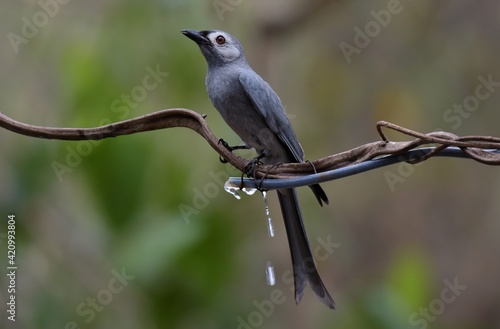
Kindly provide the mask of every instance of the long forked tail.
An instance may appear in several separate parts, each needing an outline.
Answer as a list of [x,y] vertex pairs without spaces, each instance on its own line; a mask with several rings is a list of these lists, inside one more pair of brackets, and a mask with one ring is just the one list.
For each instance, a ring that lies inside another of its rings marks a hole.
[[335,304],[323,283],[317,271],[310,247],[308,241],[303,224],[298,198],[294,189],[286,189],[282,190],[278,190],[278,195],[287,234],[292,260],[294,274],[295,292],[295,300],[297,304],[300,302],[308,281],[310,286],[321,302],[331,309],[335,309]]

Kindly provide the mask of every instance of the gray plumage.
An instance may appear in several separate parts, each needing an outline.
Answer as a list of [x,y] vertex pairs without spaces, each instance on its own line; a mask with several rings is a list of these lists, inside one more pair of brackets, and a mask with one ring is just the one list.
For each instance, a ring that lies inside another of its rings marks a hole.
[[[304,153],[279,98],[267,82],[252,70],[245,57],[242,46],[236,38],[225,32],[217,30],[201,31],[187,30],[181,32],[197,43],[208,63],[208,70],[206,78],[206,85],[208,94],[214,106],[219,112],[228,125],[236,132],[246,145],[255,149],[259,155],[263,155],[261,161],[266,164],[272,164],[304,161]],[[290,248],[294,273],[296,303],[300,303],[307,281],[322,303],[331,308],[335,308],[335,304],[324,285],[317,271],[304,228],[299,203],[294,189],[278,190],[278,196],[281,207]],[[327,196],[319,185],[310,185],[320,204],[329,202]]]

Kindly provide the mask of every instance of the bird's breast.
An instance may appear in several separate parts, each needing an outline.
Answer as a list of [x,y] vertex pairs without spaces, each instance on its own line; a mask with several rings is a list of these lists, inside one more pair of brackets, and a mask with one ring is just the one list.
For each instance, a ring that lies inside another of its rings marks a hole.
[[268,126],[262,117],[255,108],[253,104],[244,91],[238,81],[219,81],[215,84],[213,83],[207,84],[207,90],[210,98],[214,106],[231,129],[242,139],[244,143],[254,148],[259,152],[266,148],[266,141],[274,138],[274,134],[270,132]]

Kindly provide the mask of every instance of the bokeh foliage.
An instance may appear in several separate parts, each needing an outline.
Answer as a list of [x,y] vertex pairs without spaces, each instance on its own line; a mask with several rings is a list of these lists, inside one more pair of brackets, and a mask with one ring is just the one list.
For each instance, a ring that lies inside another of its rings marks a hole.
[[[326,310],[308,290],[300,306],[294,305],[290,282],[281,278],[290,268],[290,256],[275,197],[270,200],[277,238],[267,237],[262,199],[257,195],[238,201],[223,191],[222,180],[238,173],[218,161],[217,156],[200,137],[189,130],[171,129],[95,142],[67,142],[31,139],[0,129],[0,216],[17,215],[18,328],[65,328],[72,320],[81,328],[246,328],[425,328],[491,328],[500,326],[498,311],[500,263],[495,253],[500,247],[500,169],[456,159],[436,159],[412,168],[402,165],[324,184],[332,205],[320,209],[307,189],[299,191],[312,248],[321,248],[323,240],[340,244],[317,264],[339,308],[334,312]],[[362,29],[393,1],[323,1],[302,2],[228,1],[95,1],[59,3],[55,0],[25,1],[5,0],[0,11],[0,69],[0,111],[20,121],[43,126],[88,127],[130,118],[165,108],[182,107],[205,113],[214,132],[234,145],[239,142],[210,104],[204,85],[206,65],[195,44],[180,34],[180,29],[222,28],[241,39],[250,63],[279,93],[308,157],[312,160],[377,139],[374,127],[376,120],[390,121],[424,132],[441,129],[458,134],[500,135],[500,90],[495,90],[472,111],[446,112],[474,93],[482,77],[500,81],[500,43],[498,23],[499,4],[485,1],[471,2],[401,1],[402,10],[347,61],[340,47],[342,41],[353,46],[357,27]],[[411,323],[411,314],[438,304],[447,281],[457,279],[468,288],[425,321]],[[39,3],[50,4],[54,15],[16,50],[9,39],[9,32],[23,36],[23,24],[47,9]],[[111,281],[122,269],[133,278],[105,305],[92,313],[88,298],[105,297]],[[286,300],[267,313],[258,306],[269,299],[274,288],[283,291]],[[276,287],[265,286],[264,268],[268,259],[274,263],[278,281]],[[157,68],[165,74],[154,88],[145,89],[144,78]],[[387,180],[387,171],[403,179],[392,186]],[[5,250],[5,224],[0,229],[0,250]],[[0,299],[4,305],[6,278],[2,275]],[[63,174],[54,172],[54,162],[67,167]],[[2,328],[12,324],[2,316]],[[459,116],[454,122],[445,113]]]

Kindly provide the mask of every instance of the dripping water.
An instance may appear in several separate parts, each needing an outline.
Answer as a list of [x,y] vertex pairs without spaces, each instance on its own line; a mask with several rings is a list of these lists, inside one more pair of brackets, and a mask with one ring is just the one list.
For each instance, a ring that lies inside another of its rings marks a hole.
[[271,261],[267,261],[266,264],[266,280],[268,285],[270,286],[274,286],[276,282],[274,270],[274,266],[272,262]]
[[252,195],[258,190],[254,188],[241,188],[237,185],[234,184],[229,181],[225,181],[227,182],[224,185],[224,190],[230,194],[232,194],[237,200],[241,199],[241,197],[238,192],[242,191],[248,195]]
[[[254,188],[241,188],[237,185],[228,181],[224,185],[224,190],[229,193],[233,195],[237,200],[242,199],[238,191],[242,191],[248,195],[252,195],[258,190]],[[266,191],[261,191],[263,196],[266,217],[269,237],[274,237],[274,229],[271,217],[270,212]],[[266,281],[269,286],[274,286],[276,282],[273,263],[270,261],[266,261]]]
[[270,215],[269,204],[268,205],[267,193],[266,191],[262,191],[263,198],[265,207],[265,210],[268,228],[268,233],[270,237],[274,237],[274,229]]

